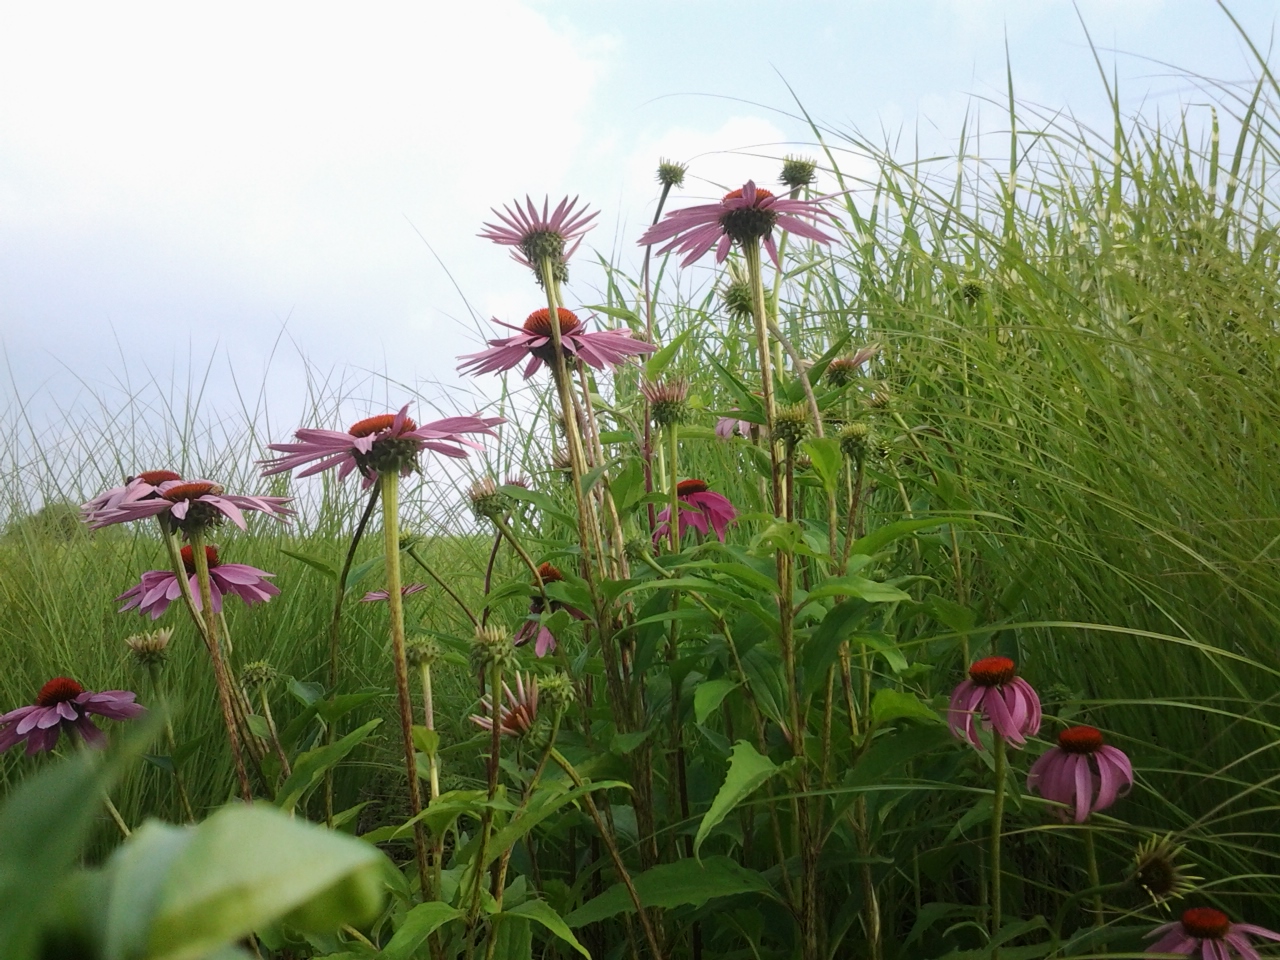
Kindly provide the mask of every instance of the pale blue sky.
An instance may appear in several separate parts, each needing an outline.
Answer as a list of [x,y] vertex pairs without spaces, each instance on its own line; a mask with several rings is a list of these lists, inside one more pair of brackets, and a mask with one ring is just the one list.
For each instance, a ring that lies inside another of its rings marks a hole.
[[[268,375],[274,402],[300,386],[299,352],[323,369],[384,369],[395,379],[456,384],[454,357],[478,342],[461,298],[414,230],[429,240],[477,311],[517,321],[538,303],[526,274],[476,235],[489,207],[524,193],[578,193],[602,210],[596,244],[629,249],[654,200],[652,170],[659,155],[692,161],[689,195],[713,195],[709,182],[776,177],[776,164],[731,152],[782,155],[809,138],[792,111],[784,77],[816,119],[831,127],[903,136],[901,151],[949,149],[967,110],[981,109],[983,129],[1002,130],[1002,110],[972,99],[1004,96],[1006,35],[1018,96],[1106,126],[1107,104],[1073,4],[1059,0],[942,0],[766,2],[755,0],[531,0],[523,2],[324,4],[228,3],[200,8],[169,3],[35,4],[0,1],[0,336],[7,365],[0,400],[10,411],[19,396],[43,412],[114,384],[127,366],[134,381],[184,370],[190,358],[219,357],[209,391],[215,405],[236,403],[228,365],[249,393]],[[1207,99],[1194,85],[1136,54],[1225,80],[1248,80],[1255,70],[1229,22],[1211,0],[1080,0],[1079,9],[1120,84],[1124,108],[1171,112]],[[1261,46],[1267,47],[1278,9],[1274,0],[1238,0],[1230,6]],[[284,328],[287,345],[267,373],[266,359]]]

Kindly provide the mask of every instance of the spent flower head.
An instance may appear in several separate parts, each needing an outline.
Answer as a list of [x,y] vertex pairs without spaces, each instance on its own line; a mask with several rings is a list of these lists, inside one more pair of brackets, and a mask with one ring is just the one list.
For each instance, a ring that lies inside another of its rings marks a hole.
[[173,631],[172,627],[132,635],[123,640],[129,650],[129,657],[136,665],[146,667],[165,663],[168,657],[167,650]]
[[968,304],[972,305],[976,303],[986,295],[986,285],[981,279],[974,277],[964,279],[960,286],[960,292],[962,297]]
[[1182,898],[1195,889],[1195,885],[1204,878],[1189,873],[1179,861],[1185,850],[1184,846],[1176,843],[1170,834],[1160,837],[1150,837],[1139,845],[1134,853],[1130,878],[1158,906],[1167,907],[1167,900]]
[[406,641],[405,652],[407,664],[412,667],[432,666],[442,658],[443,652],[438,643],[432,638],[424,636],[416,636]]
[[278,678],[278,673],[272,664],[265,660],[258,660],[245,664],[241,672],[241,680],[244,687],[254,690],[271,685]]
[[486,477],[474,482],[469,489],[468,496],[473,512],[478,519],[488,519],[500,522],[510,512],[512,505],[511,498],[501,490],[494,479]]
[[[499,730],[502,735],[521,737],[529,733],[536,726],[539,690],[537,677],[517,673],[515,677],[516,686],[514,691],[507,683],[503,682],[503,697],[498,719]],[[493,701],[489,694],[481,699],[483,713],[470,716],[471,721],[487,730],[493,730]]]

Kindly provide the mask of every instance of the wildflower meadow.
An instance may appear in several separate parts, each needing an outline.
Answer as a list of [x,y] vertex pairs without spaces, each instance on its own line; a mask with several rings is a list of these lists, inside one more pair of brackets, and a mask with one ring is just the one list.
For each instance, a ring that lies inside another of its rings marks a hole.
[[1264,65],[1251,89],[1219,88],[1202,143],[1188,118],[1114,116],[1114,129],[1092,131],[1010,100],[1011,153],[1001,164],[969,151],[914,162],[813,122],[811,142],[713,196],[692,194],[686,163],[655,159],[655,213],[613,258],[591,247],[600,209],[587,197],[492,197],[492,219],[475,225],[499,267],[525,271],[527,309],[491,320],[485,344],[458,359],[453,411],[407,387],[389,407],[318,389],[303,423],[212,422],[196,407],[174,437],[138,437],[110,409],[58,452],[15,411],[4,424],[5,519],[0,562],[0,957],[91,960],[666,958],[769,960],[1279,956],[1280,931],[1280,243],[1275,198],[1277,83]]

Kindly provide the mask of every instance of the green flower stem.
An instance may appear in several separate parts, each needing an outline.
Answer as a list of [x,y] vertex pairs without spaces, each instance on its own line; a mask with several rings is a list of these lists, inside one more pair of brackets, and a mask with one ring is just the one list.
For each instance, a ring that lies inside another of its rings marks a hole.
[[459,607],[471,622],[474,627],[479,627],[480,623],[460,596],[419,556],[415,547],[411,546],[407,551],[409,555],[450,597]]
[[[1003,830],[1003,813],[1007,772],[1006,744],[1001,734],[993,729],[994,787],[992,803],[990,847],[990,929],[992,940],[997,936],[1002,925],[1002,872],[1001,845]],[[993,960],[998,960],[998,948],[993,954]]]
[[177,749],[177,742],[166,692],[161,680],[160,663],[152,662],[147,665],[150,681],[157,704],[164,715],[164,725],[166,741],[170,754],[176,791],[185,816],[188,822],[194,823],[196,819],[175,756]]
[[[487,764],[488,796],[489,802],[484,809],[481,820],[481,838],[477,857],[474,863],[474,881],[467,921],[468,929],[473,929],[479,915],[485,866],[492,829],[493,801],[496,795],[498,784],[501,733],[502,681],[502,666],[496,661],[490,666],[490,704],[491,730],[490,753]],[[474,937],[468,936],[467,955],[472,955],[474,948]]]
[[[590,793],[583,793],[582,799],[593,822],[606,847],[616,872],[624,886],[635,909],[652,953],[654,960],[660,960],[664,955],[655,931],[618,849],[615,838],[602,819]],[[565,772],[576,787],[581,788],[586,785],[571,763],[553,747],[551,753],[552,758]]]
[[[1091,824],[1086,824],[1084,830],[1084,842],[1089,883],[1091,888],[1098,888],[1100,883],[1093,828]],[[1104,924],[1102,893],[1095,893],[1093,906],[1094,918],[1094,925],[1101,928]]]
[[[217,628],[217,619],[213,609],[209,571],[202,530],[195,528],[190,531],[189,537],[200,596],[206,645],[211,657],[220,706],[227,732],[242,798],[247,803],[252,801],[252,792],[241,749],[240,739],[235,716],[232,687],[223,659]],[[187,581],[179,553],[177,573],[180,583]]]
[[281,742],[271,709],[266,686],[259,686],[259,696],[264,718],[268,727],[272,747],[281,766],[282,775],[286,778],[291,777],[291,767]]
[[[416,754],[412,733],[413,719],[405,651],[405,637],[401,583],[398,513],[399,474],[393,469],[381,474],[384,546],[391,637],[393,649],[393,661],[410,805],[410,817],[417,817],[422,808],[416,761]],[[427,859],[426,838],[423,823],[419,820],[414,823],[415,850],[422,896],[426,898],[431,890]]]
[[1084,889],[1071,895],[1064,900],[1057,913],[1054,920],[1052,930],[1055,942],[1060,942],[1062,938],[1061,932],[1067,916],[1073,906],[1085,899],[1091,897],[1100,899],[1106,894],[1122,890],[1129,886],[1129,882],[1121,881],[1105,884],[1101,884]]
[[[423,661],[420,665],[420,676],[423,696],[424,714],[424,726],[431,731],[435,731],[434,714],[433,689],[430,664]],[[431,865],[433,873],[433,891],[439,891],[441,886],[444,837],[444,831],[439,831],[433,836],[432,845]],[[429,802],[434,803],[440,795],[438,743],[437,748],[428,755],[429,771]]]
[[680,553],[681,541],[678,522],[680,510],[678,491],[679,472],[678,467],[678,424],[672,423],[666,427],[669,455],[669,548],[673,554]]
[[[629,578],[629,571],[624,549],[625,539],[619,514],[611,492],[607,471],[598,487],[599,497],[608,519],[613,550],[609,556],[615,568],[612,572],[615,578]],[[579,365],[579,376],[596,462],[604,464],[606,459],[594,410],[586,365]]]

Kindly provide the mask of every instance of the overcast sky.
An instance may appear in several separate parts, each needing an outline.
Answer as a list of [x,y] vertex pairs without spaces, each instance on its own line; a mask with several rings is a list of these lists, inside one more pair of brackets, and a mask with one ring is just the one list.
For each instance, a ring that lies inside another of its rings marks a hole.
[[[216,358],[207,403],[236,405],[230,371],[250,394],[268,376],[273,399],[299,389],[302,355],[324,372],[385,371],[397,380],[456,384],[454,357],[479,343],[462,291],[476,312],[517,322],[538,304],[538,291],[503,251],[476,237],[489,208],[522,194],[579,194],[603,212],[589,243],[629,255],[656,196],[652,173],[660,155],[690,162],[689,196],[718,196],[717,183],[775,179],[778,165],[758,157],[798,151],[810,138],[796,119],[788,84],[813,116],[832,128],[903,137],[901,151],[949,148],[967,111],[982,113],[984,129],[1000,129],[1003,111],[980,100],[1004,96],[1006,39],[1018,96],[1106,124],[1106,100],[1074,6],[1064,0],[772,0],[474,0],[468,3],[35,3],[2,1],[0,17],[0,400],[11,412],[20,398],[41,419],[93,393],[115,396],[120,381],[185,379],[188,364]],[[1124,107],[1172,110],[1207,99],[1158,60],[1224,80],[1247,80],[1255,70],[1229,22],[1212,0],[1080,0],[1078,10],[1120,81]],[[1261,46],[1267,47],[1277,10],[1274,0],[1236,0],[1230,6]],[[569,296],[593,301],[581,280]]]

